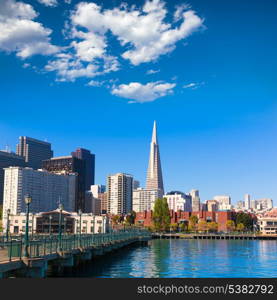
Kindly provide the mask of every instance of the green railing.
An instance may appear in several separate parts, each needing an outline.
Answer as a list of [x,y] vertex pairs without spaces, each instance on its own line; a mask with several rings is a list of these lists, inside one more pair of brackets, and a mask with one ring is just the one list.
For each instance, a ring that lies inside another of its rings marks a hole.
[[[122,242],[134,239],[146,238],[150,238],[151,234],[146,230],[132,229],[134,230],[121,231],[102,234],[92,234],[64,235],[59,240],[58,235],[46,236],[38,235],[29,241],[28,248],[28,257],[32,258],[59,253],[69,252],[77,249],[96,248],[101,248],[115,243]],[[13,238],[4,242],[0,248],[0,259],[1,257],[1,250],[2,252],[2,260],[7,260],[11,261],[13,258],[22,259],[25,247],[24,238],[17,239]]]

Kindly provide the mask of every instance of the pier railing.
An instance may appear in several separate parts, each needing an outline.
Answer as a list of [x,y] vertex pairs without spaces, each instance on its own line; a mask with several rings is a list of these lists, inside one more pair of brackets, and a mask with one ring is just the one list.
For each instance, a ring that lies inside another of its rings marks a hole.
[[[83,234],[65,235],[59,238],[58,235],[47,236],[39,235],[35,236],[28,242],[27,249],[29,258],[35,258],[53,254],[69,252],[80,249],[93,248],[101,248],[115,243],[124,242],[130,240],[139,240],[145,238],[150,238],[151,234],[146,230],[132,229],[134,230],[120,231],[100,234]],[[23,237],[14,237],[7,241],[3,239],[0,243],[0,261],[10,261],[14,259],[22,259],[26,253],[26,245]]]

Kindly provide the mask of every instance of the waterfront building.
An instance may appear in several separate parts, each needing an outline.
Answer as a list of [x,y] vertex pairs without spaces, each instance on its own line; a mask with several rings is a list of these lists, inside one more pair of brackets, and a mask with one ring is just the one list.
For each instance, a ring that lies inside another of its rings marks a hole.
[[157,136],[157,130],[156,121],[154,121],[153,131],[152,136],[152,138],[150,146],[150,151],[148,169],[147,174],[146,185],[146,189],[149,190],[154,190],[152,189],[161,190],[162,194],[164,194],[164,190],[162,172],[159,149],[158,141]]
[[[191,216],[196,216],[198,219],[198,223],[202,220],[208,222],[206,223],[212,222],[216,222],[218,225],[218,232],[227,232],[227,221],[231,220],[235,221],[236,213],[232,211],[218,211],[208,212],[210,211],[186,212],[182,211],[174,212],[172,209],[170,212],[170,224],[188,224]],[[138,212],[136,215],[135,224],[148,227],[153,225],[153,211],[146,211],[142,212]]]
[[218,202],[218,209],[221,210],[231,210],[232,206],[231,205],[231,197],[227,195],[217,195],[219,196],[215,196],[214,199],[215,200]]
[[200,202],[199,191],[194,189],[195,190],[191,190],[189,194],[191,197],[192,207],[192,211],[200,211]]
[[133,191],[133,211],[137,212],[141,212],[147,210],[153,210],[154,208],[155,201],[163,196],[161,190],[153,189],[147,189],[139,188],[134,190]]
[[5,170],[4,191],[3,214],[4,220],[6,220],[6,211],[10,208],[10,214],[15,215],[25,211],[26,207],[24,198],[28,193],[32,198],[32,202],[30,206],[30,212],[36,213],[42,211],[47,211],[55,209],[61,202],[65,209],[70,211],[74,209],[75,201],[76,174],[60,175],[54,174],[41,170],[33,170],[32,168],[12,167],[3,169]]
[[91,185],[94,185],[95,181],[95,154],[92,154],[89,150],[81,148],[78,148],[75,150],[76,151],[71,153],[72,157],[76,157],[84,161],[85,167],[85,189],[88,190],[89,190]]
[[[91,213],[84,213],[80,216],[75,212],[70,212],[63,210],[62,213],[62,220],[61,225],[62,233],[73,234],[78,234],[80,231],[80,218],[81,220],[81,231],[83,234],[100,233],[105,233],[109,231],[109,220],[107,216],[98,216]],[[60,209],[55,210],[46,212],[32,213],[29,214],[29,233],[32,234],[40,233],[49,234],[57,234],[59,231],[59,221]],[[15,215],[10,215],[10,225],[9,230],[11,234],[24,234],[26,225],[26,213],[22,213]]]
[[276,235],[277,233],[277,208],[275,208],[261,215],[258,215],[258,219],[257,223],[259,231],[263,234],[266,235]]
[[34,169],[38,169],[42,168],[42,161],[45,160],[49,159],[53,157],[53,152],[51,149],[51,144],[47,142],[28,137],[24,136],[20,136],[19,138],[19,142],[17,145],[16,150],[16,154],[20,156],[24,157],[26,163],[28,167],[30,167]]
[[2,150],[1,152],[0,150],[0,206],[3,202],[3,198],[4,178],[4,168],[5,168],[12,166],[26,167],[25,159],[21,156],[19,156],[14,153]]
[[172,191],[163,196],[163,197],[167,199],[167,204],[168,202],[169,209],[175,211],[175,212],[179,210],[184,211],[192,211],[192,199],[191,195],[188,195],[182,192],[178,191]]
[[110,214],[126,214],[132,211],[132,206],[133,183],[133,178],[131,175],[123,173],[119,173],[112,175],[107,176],[107,197],[108,203],[107,212]]
[[76,157],[72,156],[63,156],[59,157],[55,157],[48,160],[43,161],[43,169],[55,174],[69,174],[74,173],[77,175],[76,194],[76,198],[74,211],[78,211],[80,208],[83,212],[85,208],[85,194],[86,190],[85,185],[86,176],[85,161]]

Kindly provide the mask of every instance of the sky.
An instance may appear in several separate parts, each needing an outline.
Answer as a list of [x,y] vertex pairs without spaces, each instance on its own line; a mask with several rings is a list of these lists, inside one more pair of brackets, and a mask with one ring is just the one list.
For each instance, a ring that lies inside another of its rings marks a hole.
[[96,183],[105,184],[107,174],[118,172],[131,173],[144,187],[146,176],[153,122],[157,120],[158,136],[164,181],[166,191],[177,190],[188,192],[192,189],[199,189],[202,202],[218,195],[231,195],[233,203],[243,198],[244,193],[249,193],[253,199],[268,197],[277,205],[277,123],[277,58],[277,2],[273,0],[260,1],[250,0],[193,0],[103,1],[53,0],[0,0],[0,149],[8,146],[14,151],[19,136],[24,135],[51,142],[55,156],[68,155],[77,147],[87,148],[96,154]]

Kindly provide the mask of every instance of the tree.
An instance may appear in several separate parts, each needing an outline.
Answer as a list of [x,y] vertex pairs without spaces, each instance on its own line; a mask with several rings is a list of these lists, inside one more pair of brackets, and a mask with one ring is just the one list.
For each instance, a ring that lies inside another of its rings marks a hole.
[[235,230],[235,222],[232,220],[228,220],[226,223],[226,225],[227,231],[231,232]]
[[186,224],[184,223],[180,223],[179,226],[180,231],[183,232],[187,230],[188,229]]
[[135,211],[131,211],[131,213],[129,213],[126,217],[126,223],[129,225],[133,225],[135,222],[136,217],[136,213]]
[[239,225],[238,223],[236,227],[237,231],[242,231],[246,228],[245,227],[243,223],[239,223]]
[[208,231],[211,232],[217,232],[218,230],[218,223],[214,222],[209,222],[208,225]]
[[152,218],[156,231],[165,231],[168,229],[170,222],[170,214],[168,206],[167,199],[165,198],[158,198],[155,202],[154,207],[153,218]]
[[194,215],[192,215],[191,217],[190,215],[189,221],[189,225],[188,227],[189,231],[196,231],[197,226],[196,226],[198,222],[198,217]]
[[241,223],[242,224],[243,224],[245,229],[250,230],[254,229],[253,228],[253,220],[250,214],[244,213],[245,212],[241,212],[236,215],[236,223],[237,225]]
[[170,225],[171,230],[176,232],[178,228],[178,224],[176,223],[174,223]]
[[208,229],[208,225],[206,221],[205,220],[201,220],[198,224],[197,226],[198,230],[198,231],[202,232],[206,232]]
[[112,220],[113,224],[118,224],[120,217],[119,215],[114,215],[113,217],[112,215]]

